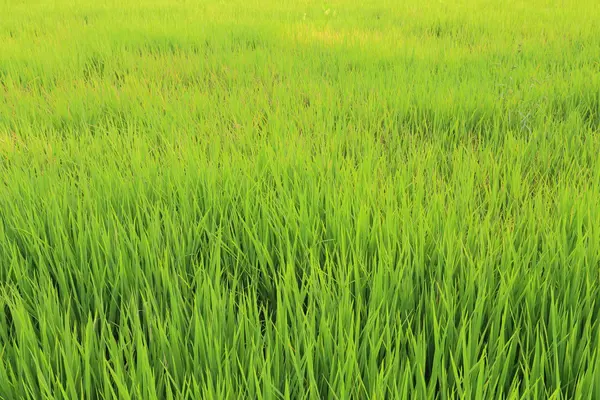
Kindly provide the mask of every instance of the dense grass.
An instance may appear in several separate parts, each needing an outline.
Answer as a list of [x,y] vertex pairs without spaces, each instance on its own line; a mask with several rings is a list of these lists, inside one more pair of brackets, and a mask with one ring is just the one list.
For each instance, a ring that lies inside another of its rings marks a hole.
[[348,399],[420,398],[599,399],[600,392],[600,10],[595,1],[442,1],[370,2],[244,2],[140,1],[83,2],[2,0],[0,8],[0,399]]

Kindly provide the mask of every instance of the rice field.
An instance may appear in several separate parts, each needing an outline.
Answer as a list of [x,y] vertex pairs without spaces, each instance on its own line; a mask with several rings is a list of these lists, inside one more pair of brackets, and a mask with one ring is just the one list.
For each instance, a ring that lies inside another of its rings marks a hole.
[[600,8],[595,0],[350,1],[166,0],[73,1],[0,0],[0,399],[512,399],[600,399]]

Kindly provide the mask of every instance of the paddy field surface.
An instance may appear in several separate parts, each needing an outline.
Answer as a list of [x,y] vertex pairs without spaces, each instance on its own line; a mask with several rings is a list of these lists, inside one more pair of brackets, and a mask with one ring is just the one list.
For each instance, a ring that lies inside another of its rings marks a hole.
[[0,0],[0,399],[600,399],[600,6],[593,0],[330,1],[182,0],[32,1]]

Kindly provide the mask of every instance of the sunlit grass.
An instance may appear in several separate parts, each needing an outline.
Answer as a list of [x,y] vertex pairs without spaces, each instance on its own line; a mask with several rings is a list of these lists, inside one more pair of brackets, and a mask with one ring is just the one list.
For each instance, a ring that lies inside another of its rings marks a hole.
[[600,130],[600,10],[592,1],[552,1],[372,2],[196,2],[184,1],[26,2],[0,0],[0,398],[11,399],[227,399],[346,399],[423,398],[600,399]]

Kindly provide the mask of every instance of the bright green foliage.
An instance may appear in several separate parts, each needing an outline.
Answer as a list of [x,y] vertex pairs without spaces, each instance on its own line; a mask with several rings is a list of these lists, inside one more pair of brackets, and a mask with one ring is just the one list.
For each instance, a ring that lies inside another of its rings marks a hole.
[[48,1],[0,0],[0,399],[600,399],[600,8],[595,0],[330,1],[213,1],[172,0]]

